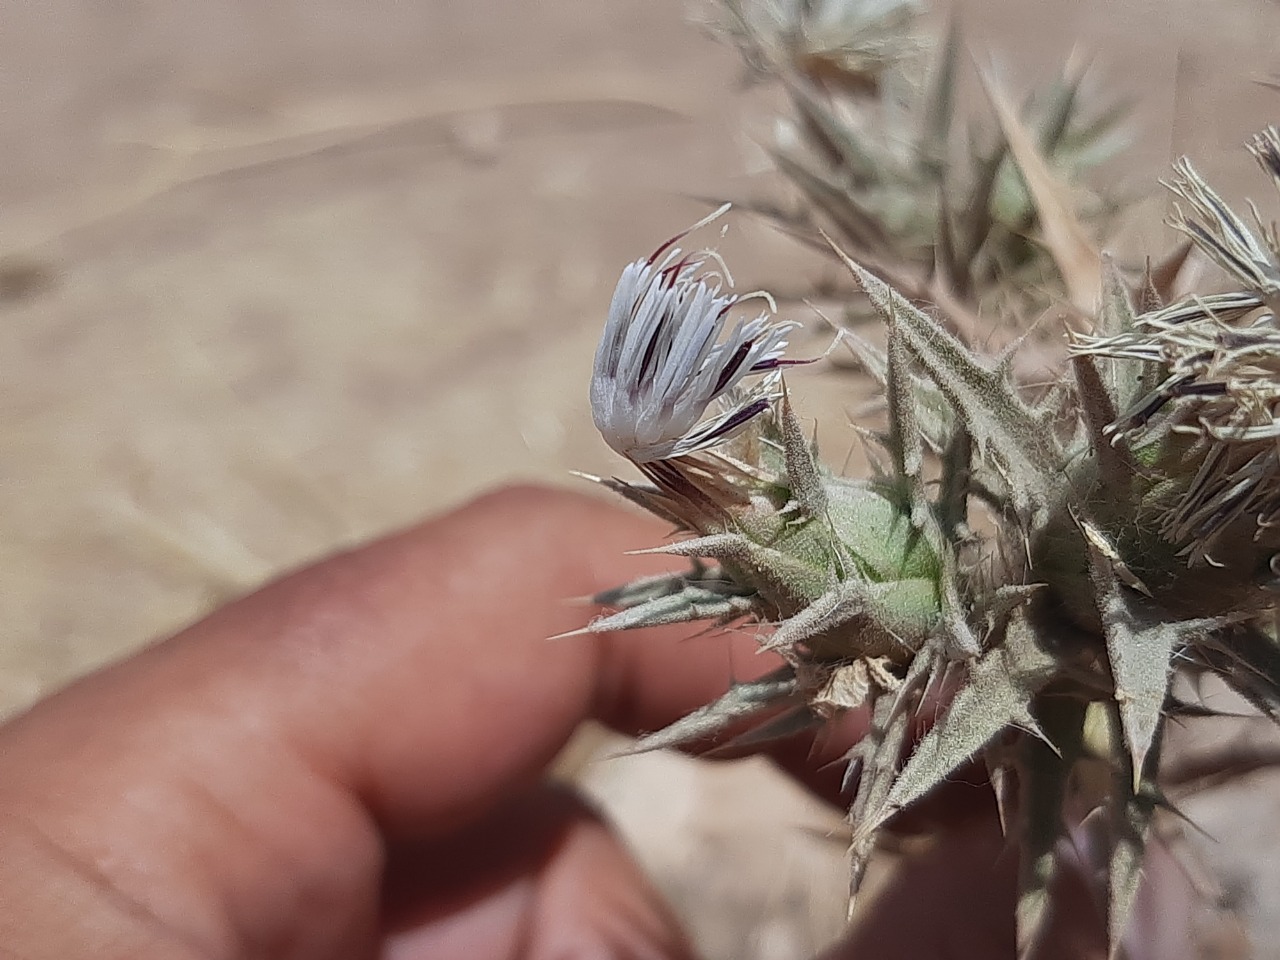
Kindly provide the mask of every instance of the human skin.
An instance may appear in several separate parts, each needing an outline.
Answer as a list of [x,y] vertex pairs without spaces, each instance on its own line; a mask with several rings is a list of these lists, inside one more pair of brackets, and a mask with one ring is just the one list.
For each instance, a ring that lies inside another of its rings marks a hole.
[[[650,520],[580,496],[515,488],[488,496],[441,518],[287,576],[124,662],[79,681],[0,728],[0,956],[27,960],[99,958],[189,960],[417,958],[685,958],[691,950],[670,913],[604,823],[566,788],[547,782],[544,769],[583,719],[595,718],[625,733],[656,729],[743,679],[776,666],[743,631],[686,640],[687,628],[547,640],[581,625],[588,612],[562,598],[581,597],[669,564],[624,552],[659,542],[665,531]],[[881,923],[867,925],[877,956],[925,956],[937,942],[951,943],[950,955],[1007,956],[1012,946],[1010,874],[988,816],[956,814],[943,858],[889,889]],[[844,740],[830,736],[786,743],[775,757],[822,794],[836,798]],[[929,923],[893,927],[897,902]],[[994,879],[985,891],[966,865]]]

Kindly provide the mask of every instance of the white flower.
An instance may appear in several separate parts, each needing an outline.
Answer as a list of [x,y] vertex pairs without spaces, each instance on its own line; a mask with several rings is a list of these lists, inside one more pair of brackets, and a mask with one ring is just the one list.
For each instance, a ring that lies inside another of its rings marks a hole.
[[[782,360],[787,334],[800,324],[774,322],[769,313],[734,323],[727,333],[730,310],[744,298],[723,291],[726,276],[702,270],[714,253],[684,254],[674,245],[684,233],[660,247],[651,257],[627,265],[616,287],[596,356],[590,392],[594,422],[611,448],[638,464],[679,457],[716,445],[769,406],[778,395],[778,368],[792,361]],[[733,390],[745,377],[768,373],[749,390]],[[707,417],[708,407],[715,403],[718,409]]]

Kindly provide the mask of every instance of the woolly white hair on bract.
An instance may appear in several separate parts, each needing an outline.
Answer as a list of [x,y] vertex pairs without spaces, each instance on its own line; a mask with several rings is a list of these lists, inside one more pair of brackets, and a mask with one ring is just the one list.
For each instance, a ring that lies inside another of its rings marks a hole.
[[[675,244],[689,233],[724,213],[728,205],[663,245],[652,256],[627,265],[616,287],[595,359],[590,394],[594,422],[609,446],[638,465],[678,457],[715,446],[768,407],[778,395],[787,335],[800,324],[775,322],[769,312],[730,325],[729,312],[737,304],[756,295],[741,296],[725,292],[727,273],[703,270],[709,260],[720,260],[714,253],[683,254]],[[733,390],[748,376],[766,374],[748,390]],[[719,408],[708,417],[712,403]]]

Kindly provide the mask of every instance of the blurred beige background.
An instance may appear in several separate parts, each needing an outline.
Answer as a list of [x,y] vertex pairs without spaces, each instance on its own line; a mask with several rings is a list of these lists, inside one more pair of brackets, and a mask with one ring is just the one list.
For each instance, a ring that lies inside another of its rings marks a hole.
[[[439,0],[415,3],[46,0],[0,4],[0,399],[0,713],[15,710],[77,674],[165,633],[284,569],[520,478],[570,484],[566,470],[623,471],[592,430],[584,392],[600,319],[619,268],[706,211],[691,195],[741,195],[768,164],[753,136],[768,128],[758,100],[742,92],[737,57],[690,26],[676,0]],[[973,0],[962,5],[967,39],[983,60],[994,51],[1011,86],[1050,74],[1079,40],[1108,96],[1134,100],[1135,148],[1109,173],[1146,190],[1176,152],[1189,152],[1235,196],[1265,189],[1238,144],[1260,125],[1280,119],[1280,94],[1254,81],[1280,73],[1280,5],[1273,0],[1035,0]],[[710,780],[686,761],[662,757],[620,765],[592,764],[584,775],[675,893],[683,889],[678,863],[742,857],[780,872],[765,895],[734,888],[715,894],[745,917],[739,927],[700,923],[702,942],[714,956],[793,957],[815,948],[840,926],[842,850],[819,836],[833,821],[774,783],[777,799],[735,820],[715,797],[742,795],[739,767]],[[760,225],[738,219],[725,246],[741,285],[797,289],[826,270]],[[861,394],[827,375],[813,374],[799,387],[809,412],[851,406]],[[1126,236],[1161,237],[1158,198]],[[681,782],[655,815],[645,784]]]

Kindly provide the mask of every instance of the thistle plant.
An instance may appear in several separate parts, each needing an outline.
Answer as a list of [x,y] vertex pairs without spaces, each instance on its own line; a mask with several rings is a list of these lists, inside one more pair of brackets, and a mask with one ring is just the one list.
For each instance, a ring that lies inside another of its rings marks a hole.
[[[683,622],[758,623],[761,648],[778,653],[783,666],[639,741],[640,750],[730,736],[750,740],[782,737],[854,708],[868,708],[871,728],[847,754],[853,898],[883,825],[973,760],[985,765],[1021,865],[1016,919],[1020,955],[1035,956],[1051,911],[1051,883],[1066,862],[1069,832],[1085,821],[1101,839],[1088,852],[1114,953],[1121,947],[1154,817],[1167,803],[1159,788],[1160,748],[1166,719],[1207,710],[1173,695],[1171,677],[1213,672],[1268,715],[1280,710],[1280,651],[1269,622],[1280,580],[1280,246],[1275,225],[1237,217],[1185,160],[1167,186],[1179,197],[1172,222],[1231,277],[1235,288],[1163,306],[1146,283],[1135,293],[1107,260],[1093,331],[1071,337],[1070,375],[1049,391],[1032,392],[1013,382],[1009,362],[994,363],[963,344],[943,323],[831,243],[886,328],[887,347],[850,341],[888,400],[887,428],[875,435],[885,466],[869,479],[845,479],[823,464],[782,380],[790,325],[763,311],[753,319],[730,321],[741,303],[714,253],[683,254],[672,241],[626,268],[611,304],[591,383],[592,410],[605,440],[640,469],[648,482],[599,481],[678,527],[683,536],[656,550],[691,560],[688,572],[640,579],[596,598],[613,609],[588,627],[597,632]],[[1280,187],[1280,135],[1273,127],[1250,146],[1263,168]],[[938,690],[948,690],[935,723],[920,737],[915,715]],[[1101,766],[1110,776],[1076,776]]]
[[[1074,214],[1085,221],[1106,219],[1116,205],[1087,188],[1085,175],[1124,143],[1119,107],[1093,108],[1081,94],[1083,70],[1067,67],[1052,85],[1028,97],[1021,112],[992,110],[988,123],[975,122],[962,139],[956,120],[962,43],[954,25],[941,43],[930,36],[921,18],[925,6],[917,0],[718,0],[710,25],[740,50],[753,75],[782,87],[792,108],[770,150],[778,168],[798,190],[799,202],[754,201],[747,204],[798,236],[826,249],[818,230],[830,231],[842,250],[911,295],[951,301],[1025,324],[1061,293],[1062,280],[1045,246],[1037,241],[1042,225],[1023,151],[1012,149],[1020,139],[1068,190]],[[983,76],[993,100],[1002,96],[991,78]]]

